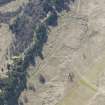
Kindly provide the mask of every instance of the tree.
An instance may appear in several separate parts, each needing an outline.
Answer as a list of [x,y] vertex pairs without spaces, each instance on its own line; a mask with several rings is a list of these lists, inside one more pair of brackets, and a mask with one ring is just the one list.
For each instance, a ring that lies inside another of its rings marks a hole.
[[40,43],[42,43],[46,42],[47,34],[47,28],[45,24],[41,23],[36,27],[36,37],[39,42],[40,40]]
[[58,16],[57,18],[57,13],[53,11],[51,12],[50,12],[48,16],[46,21],[48,25],[55,25],[53,26],[57,25],[57,20]]

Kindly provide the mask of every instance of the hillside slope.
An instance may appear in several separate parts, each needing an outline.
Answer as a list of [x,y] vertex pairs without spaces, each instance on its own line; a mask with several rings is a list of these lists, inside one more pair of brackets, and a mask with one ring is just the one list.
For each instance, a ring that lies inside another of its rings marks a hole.
[[[0,59],[2,63],[0,66],[1,73],[0,84],[0,104],[3,105],[14,105],[23,104],[17,101],[22,91],[28,87],[26,86],[27,80],[27,76],[28,76],[27,72],[28,72],[27,68],[30,64],[35,65],[36,61],[36,58],[39,57],[44,60],[44,57],[42,53],[44,44],[47,42],[48,36],[49,27],[52,26],[56,26],[58,21],[58,14],[64,10],[68,11],[70,9],[69,8],[68,4],[71,3],[71,0],[56,0],[58,1],[50,0],[29,0],[28,2],[23,0],[18,1],[18,0],[11,1],[6,0],[5,2],[3,1],[0,8],[0,25],[6,29],[5,33],[2,27],[1,30],[1,40],[5,41],[1,44],[1,57]],[[41,77],[43,82],[44,81],[43,77]],[[3,33],[4,34],[6,35],[4,37]]]
[[[45,58],[43,61],[37,60],[36,67],[30,66],[29,70],[30,70],[29,74],[28,83],[29,89],[25,90],[22,94],[21,98],[25,104],[26,105],[104,105],[105,103],[105,83],[105,76],[104,78],[105,70],[105,45],[104,26],[105,12],[104,14],[105,6],[104,8],[105,3],[104,0],[100,2],[99,0],[76,0],[75,4],[72,7],[71,11],[67,13],[62,13],[59,19],[58,26],[50,30],[52,31],[49,34],[49,39],[46,45],[45,45],[43,53]],[[43,75],[46,81],[44,84],[40,82],[40,75]],[[30,86],[34,86],[36,90],[36,92],[30,90]],[[26,96],[28,101],[24,102],[24,100]]]
[[[51,0],[7,0],[9,3],[3,2],[0,7],[0,43],[1,41],[0,48],[0,105],[105,105],[105,43],[105,29],[105,0],[101,0],[101,2],[98,0],[62,0],[56,5],[56,0],[54,0],[55,2],[50,2]],[[55,21],[47,21],[51,15]]]

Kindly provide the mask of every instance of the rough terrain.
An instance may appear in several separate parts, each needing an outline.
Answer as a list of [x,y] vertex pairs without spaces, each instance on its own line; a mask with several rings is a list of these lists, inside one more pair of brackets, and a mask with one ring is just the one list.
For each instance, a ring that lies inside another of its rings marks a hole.
[[[77,0],[69,13],[62,13],[59,19],[59,23],[57,27],[53,28],[49,34],[49,39],[47,43],[44,48],[44,51],[43,51],[45,59],[42,61],[38,60],[36,68],[32,67],[30,67],[30,69],[32,73],[30,73],[29,84],[33,84],[36,88],[36,92],[29,91],[25,90],[23,94],[23,100],[26,95],[28,98],[28,102],[24,104],[27,105],[78,105],[104,105],[105,103],[105,76],[104,78],[105,70],[105,34],[104,36],[105,30],[104,32],[105,25],[104,20],[105,22],[105,1],[103,0],[102,1],[96,0]],[[46,80],[46,82],[44,85],[40,84],[38,78],[42,73]],[[72,81],[71,77],[72,75],[73,79]]]
[[[27,89],[24,90],[21,95],[19,100],[23,101],[25,105],[105,105],[105,34],[105,0],[75,0],[75,3],[70,5],[71,9],[72,10],[68,12],[64,11],[60,14],[59,13],[58,26],[54,27],[50,27],[50,30],[48,36],[48,40],[43,49],[44,60],[41,60],[38,56],[36,59],[36,66],[30,65],[28,69],[27,85]],[[11,43],[12,35],[10,35],[11,33],[8,29],[8,25],[3,24],[1,28],[0,29],[0,42],[3,42],[0,45],[1,50],[0,55],[0,61],[2,62],[3,59],[2,56],[5,55],[6,51]],[[10,9],[5,9],[6,12],[10,12],[13,10],[14,11],[14,3],[17,6],[22,4],[21,3],[25,0],[18,0],[21,2],[15,3],[17,2],[12,2],[13,4],[7,4],[5,7]],[[0,11],[2,11],[3,10],[5,6],[1,6],[3,7],[0,7]],[[34,90],[29,87],[34,86]],[[3,65],[5,64],[0,63]],[[39,79],[42,78],[41,80]]]

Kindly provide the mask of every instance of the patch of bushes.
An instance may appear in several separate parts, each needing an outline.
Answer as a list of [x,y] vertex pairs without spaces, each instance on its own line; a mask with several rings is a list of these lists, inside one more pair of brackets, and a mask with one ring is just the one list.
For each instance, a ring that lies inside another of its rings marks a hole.
[[47,28],[45,24],[41,23],[39,24],[38,24],[35,30],[36,34],[36,37],[39,42],[40,40],[40,43],[45,43],[47,40]]
[[[26,88],[26,84],[27,80],[26,81],[27,71],[27,67],[28,67],[30,63],[35,64],[35,56],[39,56],[43,59],[44,58],[42,52],[44,43],[46,43],[48,36],[47,37],[48,31],[48,26],[51,25],[55,25],[53,24],[57,23],[57,12],[63,9],[65,5],[65,0],[46,0],[46,7],[45,5],[44,9],[46,12],[46,13],[50,12],[50,14],[47,18],[46,22],[44,23],[40,23],[38,20],[38,24],[34,23],[30,23],[34,21],[34,20],[31,21],[26,18],[26,17],[22,16],[23,17],[18,17],[15,23],[10,27],[13,32],[13,33],[17,34],[15,36],[17,39],[17,41],[20,41],[21,39],[20,46],[22,42],[27,40],[27,42],[29,38],[29,40],[34,36],[32,35],[34,31],[35,32],[36,42],[32,42],[32,43],[29,47],[25,49],[23,53],[21,54],[25,55],[20,57],[15,57],[15,59],[13,60],[13,64],[7,66],[9,67],[6,68],[11,69],[9,73],[8,71],[8,78],[4,80],[3,79],[3,84],[4,84],[0,89],[2,89],[2,92],[0,94],[0,105],[18,105],[18,98],[21,92],[22,91]],[[42,75],[39,76],[39,80],[43,85],[46,81],[46,80],[44,76]],[[32,13],[30,16],[32,15],[32,19],[34,19],[35,15],[33,15],[34,11],[34,9]],[[36,30],[33,31],[32,27],[35,26],[32,24],[36,24],[36,25],[34,29]],[[33,87],[30,87],[30,89],[35,90]],[[24,20],[25,17],[26,19]],[[30,34],[31,32],[32,34]],[[26,43],[28,44],[30,43]],[[17,49],[16,50],[17,52]]]
[[46,22],[47,24],[52,26],[56,26],[57,24],[58,17],[56,12],[52,11],[54,12],[50,12],[48,17],[47,18]]
[[[22,56],[16,56],[12,57],[13,63],[14,64],[9,65],[9,70],[11,67],[11,69],[13,69],[8,71],[8,78],[7,78],[3,80],[2,79],[4,86],[3,84],[1,88],[4,93],[3,92],[0,96],[0,98],[2,105],[16,105],[18,104],[17,99],[19,96],[22,90],[23,91],[25,87],[26,89],[26,81],[27,71],[26,71],[29,64],[33,62],[31,61],[34,61],[34,57],[40,55],[38,56],[42,56],[42,55],[41,51],[42,53],[43,44],[44,44],[46,40],[45,41],[45,37],[47,37],[47,29],[45,24],[40,24],[42,23],[38,24],[35,31],[36,31],[37,41],[32,43],[32,45],[27,49],[26,50],[24,54],[23,55],[25,56],[20,55]],[[35,90],[32,86],[31,89],[35,91]]]

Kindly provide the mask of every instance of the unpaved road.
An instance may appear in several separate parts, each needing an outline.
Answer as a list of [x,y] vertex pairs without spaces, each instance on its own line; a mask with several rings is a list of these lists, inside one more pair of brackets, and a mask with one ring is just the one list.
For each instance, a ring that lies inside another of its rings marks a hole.
[[[59,25],[51,30],[47,44],[45,45],[43,53],[44,53],[45,58],[43,61],[37,60],[37,64],[36,68],[32,67],[29,68],[33,70],[35,70],[28,73],[30,74],[30,78],[28,79],[29,83],[30,83],[34,84],[36,88],[36,92],[28,91],[23,91],[22,96],[26,95],[28,99],[28,102],[24,104],[27,105],[105,105],[105,51],[105,18],[105,0],[76,0],[76,1],[71,10],[71,12],[67,13],[62,13],[61,17],[59,19]],[[42,85],[38,80],[38,76],[41,74],[45,75],[46,80],[46,84]],[[72,82],[69,76],[70,73],[74,74]]]

